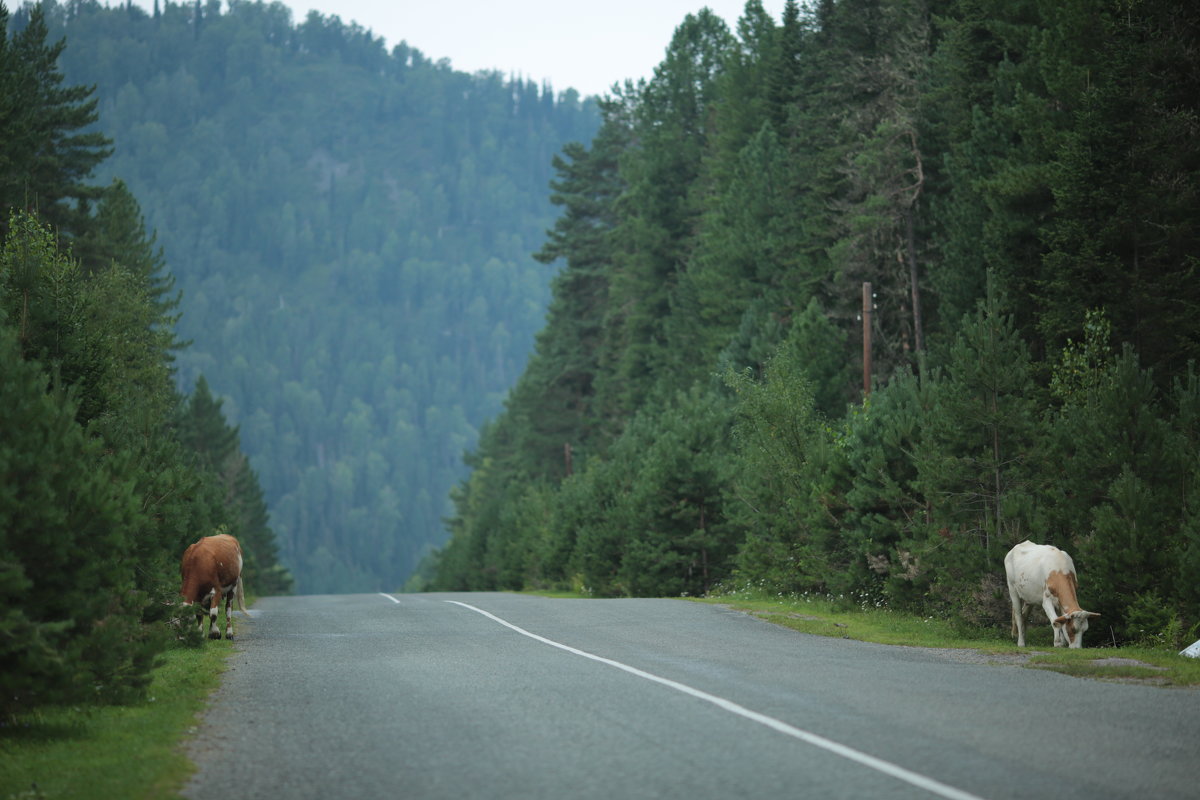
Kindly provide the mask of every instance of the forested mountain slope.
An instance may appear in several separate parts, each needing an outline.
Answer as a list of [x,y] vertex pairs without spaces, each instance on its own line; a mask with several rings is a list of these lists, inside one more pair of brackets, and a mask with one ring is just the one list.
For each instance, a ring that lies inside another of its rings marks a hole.
[[[985,625],[1009,625],[1002,556],[1024,538],[1061,545],[1076,557],[1083,603],[1102,615],[1111,638],[1179,642],[1200,623],[1200,288],[1200,240],[1200,9],[1168,0],[1046,3],[1005,0],[821,0],[805,10],[789,1],[779,22],[750,0],[734,31],[705,10],[682,21],[652,79],[603,103],[604,123],[590,145],[569,148],[556,163],[555,198],[563,211],[539,256],[564,264],[535,354],[470,460],[474,470],[457,492],[451,542],[421,569],[425,585],[448,589],[567,585],[599,595],[700,594],[722,584],[773,592],[817,592]],[[869,324],[873,381],[864,397],[864,324]]]
[[202,372],[219,392],[263,485],[285,564],[295,572],[298,592],[393,589],[403,582],[424,552],[443,540],[448,491],[463,476],[462,453],[475,444],[480,422],[499,411],[504,393],[521,372],[536,330],[543,324],[552,270],[531,258],[554,219],[547,192],[553,155],[568,141],[590,141],[599,121],[594,107],[575,95],[494,74],[464,75],[404,44],[391,49],[356,25],[314,14],[297,23],[281,4],[162,3],[152,15],[132,6],[108,8],[91,1],[44,5],[53,35],[68,39],[61,66],[69,80],[95,85],[101,126],[116,144],[103,173],[122,176],[139,200],[182,290],[180,336],[194,343],[178,357],[179,377],[188,390]]

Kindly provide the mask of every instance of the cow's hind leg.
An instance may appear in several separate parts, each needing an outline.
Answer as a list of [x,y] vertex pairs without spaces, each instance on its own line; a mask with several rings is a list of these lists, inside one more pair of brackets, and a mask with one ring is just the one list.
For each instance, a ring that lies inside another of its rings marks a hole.
[[221,592],[219,588],[213,590],[209,607],[208,639],[218,639],[222,636],[218,620],[219,608],[221,597]]
[[1012,596],[1012,633],[1017,636],[1017,646],[1021,647],[1025,647],[1025,630],[1026,616],[1028,608],[1022,600],[1016,596]]
[[225,639],[233,640],[232,612],[231,607],[234,593],[232,585],[225,594]]

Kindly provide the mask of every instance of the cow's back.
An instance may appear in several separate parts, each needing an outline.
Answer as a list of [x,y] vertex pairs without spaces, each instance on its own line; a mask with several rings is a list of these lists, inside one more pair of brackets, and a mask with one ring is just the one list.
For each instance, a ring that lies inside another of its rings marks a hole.
[[210,591],[223,589],[234,584],[240,576],[242,561],[240,545],[234,537],[226,533],[203,538],[188,547],[181,560],[181,594],[188,602],[200,602]]
[[1013,547],[1005,557],[1005,568],[1010,591],[1015,591],[1026,603],[1041,604],[1046,587],[1046,583],[1050,573],[1055,571],[1068,575],[1075,576],[1075,567],[1069,554],[1051,545],[1042,545],[1024,541]]

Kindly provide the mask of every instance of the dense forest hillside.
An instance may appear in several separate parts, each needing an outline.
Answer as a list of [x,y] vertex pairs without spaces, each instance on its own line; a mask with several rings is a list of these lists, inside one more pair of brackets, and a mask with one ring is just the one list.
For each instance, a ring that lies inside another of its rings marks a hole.
[[419,584],[448,590],[562,586],[608,595],[703,593],[722,586],[773,592],[812,592],[954,618],[965,624],[1008,626],[1003,554],[1024,538],[1061,545],[1076,557],[1084,605],[1102,614],[1106,638],[1178,642],[1200,624],[1200,347],[1200,7],[1166,0],[1046,3],[1035,0],[820,0],[805,10],[790,0],[778,22],[750,0],[734,32],[706,10],[685,18],[653,77],[602,102],[603,124],[590,144],[567,148],[555,164],[554,199],[562,211],[538,257],[563,265],[536,352],[469,460],[472,472],[456,491],[450,544],[423,564]]
[[65,82],[57,65],[64,43],[50,39],[40,11],[27,14],[13,31],[6,5],[0,1],[0,727],[13,725],[10,715],[43,704],[117,702],[143,697],[158,654],[173,641],[202,642],[196,626],[178,624],[193,613],[178,599],[180,557],[191,542],[222,530],[235,531],[243,547],[245,580],[256,593],[287,593],[292,579],[276,560],[276,544],[258,480],[239,447],[239,437],[201,377],[190,396],[181,395],[174,382],[174,359],[184,346],[176,335],[179,299],[161,251],[145,228],[139,205],[123,182],[95,185],[93,175],[111,152],[111,140],[95,128],[97,104],[91,88]]
[[504,393],[520,374],[548,303],[552,270],[531,258],[555,216],[546,191],[553,157],[568,141],[590,141],[600,120],[595,108],[575,95],[494,74],[465,75],[403,43],[390,50],[359,26],[316,14],[297,22],[283,5],[252,2],[159,3],[152,14],[133,6],[73,1],[42,4],[53,37],[67,37],[60,65],[70,81],[95,85],[100,125],[115,144],[99,174],[120,176],[138,198],[182,292],[178,333],[193,344],[176,356],[180,384],[189,391],[201,373],[220,396],[262,482],[284,563],[294,571],[301,592],[396,589],[430,548],[443,541],[450,489],[465,475],[462,453],[476,444],[478,425],[501,410]]

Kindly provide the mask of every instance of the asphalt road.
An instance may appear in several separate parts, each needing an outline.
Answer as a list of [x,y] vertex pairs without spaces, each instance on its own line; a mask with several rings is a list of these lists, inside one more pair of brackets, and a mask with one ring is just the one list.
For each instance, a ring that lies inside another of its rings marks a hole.
[[237,652],[209,711],[188,745],[199,770],[183,792],[187,798],[412,798],[864,798],[1087,798],[1200,798],[1200,691],[1087,681],[1019,667],[966,663],[949,653],[874,645],[800,634],[717,606],[677,600],[561,600],[509,594],[271,597],[257,603],[252,621],[239,621]]

